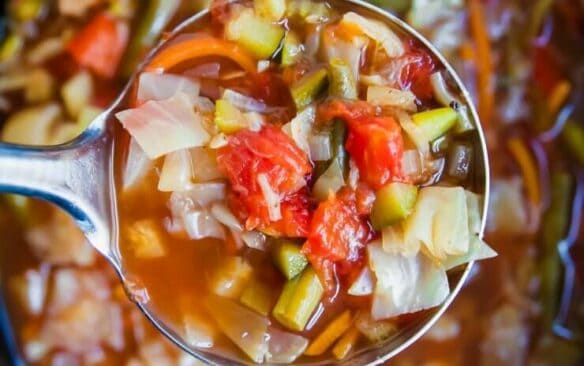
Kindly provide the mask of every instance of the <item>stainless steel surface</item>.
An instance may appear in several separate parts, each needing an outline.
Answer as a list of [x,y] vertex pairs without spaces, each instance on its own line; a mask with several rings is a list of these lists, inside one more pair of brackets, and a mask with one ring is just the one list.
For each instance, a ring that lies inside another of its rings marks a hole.
[[[33,147],[4,144],[0,143],[0,192],[7,192],[37,197],[59,205],[73,217],[90,242],[113,266],[124,283],[128,283],[118,249],[118,219],[114,175],[114,114],[123,104],[136,75],[133,76],[120,96],[109,109],[97,118],[81,136],[69,143],[55,147]],[[400,332],[397,336],[381,344],[358,352],[342,362],[329,360],[317,363],[303,363],[303,365],[329,365],[333,364],[354,365],[378,365],[393,357],[421,337],[438,319],[445,311],[461,289],[474,263],[470,262],[455,278],[450,295],[445,302],[425,319]],[[482,171],[479,175],[478,190],[483,196],[483,202],[488,202],[489,186],[489,169],[485,138],[469,94],[453,69],[439,52],[420,34],[394,15],[360,0],[342,0],[351,6],[360,8],[391,25],[393,29],[413,37],[427,47],[448,73],[448,77],[468,107],[478,135],[478,142],[481,152]],[[159,330],[181,348],[202,361],[214,365],[243,365],[252,364],[244,360],[232,360],[201,350],[190,347],[170,325],[163,322],[144,303],[135,303]],[[209,14],[206,10],[187,19],[173,30],[167,41]],[[483,204],[481,235],[484,229],[487,207]],[[160,43],[145,60],[144,66],[164,43]]]

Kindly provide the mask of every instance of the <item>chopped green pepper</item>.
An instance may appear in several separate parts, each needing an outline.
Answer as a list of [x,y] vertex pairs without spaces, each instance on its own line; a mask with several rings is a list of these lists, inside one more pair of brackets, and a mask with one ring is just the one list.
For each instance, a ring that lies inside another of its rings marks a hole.
[[312,103],[321,92],[325,89],[328,78],[328,73],[325,68],[321,68],[305,76],[291,86],[291,93],[297,109],[302,110]]
[[540,264],[541,281],[540,288],[540,299],[542,306],[542,320],[544,329],[551,329],[552,322],[557,312],[559,289],[561,278],[561,263],[558,251],[558,244],[566,236],[570,218],[572,200],[573,180],[569,174],[562,172],[552,173],[550,186],[552,190],[551,195],[551,203],[542,220],[542,233],[543,247],[542,260]]
[[302,331],[305,327],[310,317],[320,302],[324,291],[323,287],[315,271],[309,266],[304,272],[286,283],[283,290],[273,311],[274,318],[283,325],[292,330],[298,331]]
[[214,121],[216,125],[220,131],[227,134],[236,132],[241,129],[246,127],[246,125],[241,112],[229,102],[222,99],[216,101],[216,106]]
[[377,192],[371,215],[371,222],[375,230],[380,230],[387,226],[397,223],[408,216],[412,211],[416,201],[418,191],[416,186],[408,183],[392,182],[385,186]]
[[275,264],[286,278],[290,280],[302,272],[308,263],[306,257],[301,252],[301,246],[289,240],[281,239],[277,244],[273,252],[273,259]]
[[163,30],[168,24],[176,12],[180,4],[181,0],[149,0],[137,26],[131,39],[126,53],[124,57],[124,63],[122,68],[122,72],[124,76],[128,77],[133,74],[138,65],[141,61],[144,53],[153,46],[160,36]]
[[259,16],[271,21],[277,21],[281,19],[284,15],[286,11],[286,0],[255,0],[254,5],[256,12]]
[[302,53],[302,45],[298,37],[293,31],[289,31],[286,35],[284,39],[283,48],[282,46],[281,64],[284,66],[290,66],[295,64]]
[[257,279],[253,279],[243,292],[240,299],[241,303],[262,315],[267,316],[271,310],[275,299],[271,287]]
[[357,99],[358,95],[357,90],[357,85],[355,78],[351,69],[347,62],[338,58],[334,58],[329,63],[330,78],[331,78],[329,87],[331,95],[347,99]]
[[433,109],[412,115],[412,120],[423,132],[428,141],[430,142],[443,135],[457,123],[458,119],[458,115],[455,110],[449,107],[445,107],[443,108]]
[[285,32],[282,26],[271,22],[255,15],[252,9],[243,10],[233,19],[226,25],[225,32],[226,38],[237,43],[259,59],[265,59],[269,58],[275,53],[284,37]]

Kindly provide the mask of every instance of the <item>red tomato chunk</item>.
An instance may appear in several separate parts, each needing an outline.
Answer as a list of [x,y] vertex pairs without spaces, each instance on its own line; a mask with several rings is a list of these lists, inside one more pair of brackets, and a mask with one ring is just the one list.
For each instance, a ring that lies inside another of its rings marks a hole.
[[[244,219],[248,230],[259,229],[273,235],[282,235],[292,237],[303,237],[307,236],[310,219],[310,211],[308,193],[306,189],[306,176],[311,173],[312,167],[305,152],[298,148],[295,144],[280,128],[272,126],[265,126],[258,132],[242,130],[228,138],[228,145],[220,149],[217,160],[220,168],[230,181],[234,195],[231,206]],[[270,188],[278,195],[282,219],[276,221],[270,220],[269,208],[258,180],[260,174],[266,175]]]

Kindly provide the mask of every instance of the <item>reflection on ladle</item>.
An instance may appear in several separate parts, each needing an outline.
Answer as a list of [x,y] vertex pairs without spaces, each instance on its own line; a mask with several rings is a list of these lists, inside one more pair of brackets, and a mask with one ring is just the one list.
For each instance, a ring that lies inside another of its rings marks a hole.
[[[196,357],[211,364],[246,364],[247,360],[235,361],[214,353],[192,347],[173,326],[165,321],[148,306],[148,296],[132,273],[128,272],[119,247],[120,223],[117,188],[119,180],[116,167],[117,151],[122,150],[118,124],[114,115],[127,106],[135,91],[133,86],[142,71],[157,71],[163,66],[170,63],[178,64],[203,55],[203,47],[214,47],[209,43],[194,39],[186,54],[174,53],[175,60],[164,60],[159,51],[175,46],[176,37],[186,30],[197,29],[201,23],[208,21],[209,11],[204,11],[182,22],[147,58],[142,67],[131,79],[122,93],[110,108],[93,121],[84,133],[72,142],[55,147],[34,147],[0,144],[0,191],[27,195],[47,200],[64,208],[75,220],[90,242],[115,268],[133,300],[158,329],[179,346]],[[438,52],[423,38],[406,24],[392,15],[359,0],[344,0],[335,2],[347,8],[384,21],[401,34],[418,42],[436,61],[445,72],[444,79],[448,81],[459,96],[458,101],[468,108],[468,117],[476,130],[475,145],[475,155],[474,190],[487,199],[489,183],[488,163],[482,130],[468,94],[451,67]],[[351,364],[378,364],[394,356],[421,336],[438,318],[446,309],[460,289],[470,270],[472,262],[465,267],[463,272],[451,277],[452,292],[439,308],[434,309],[414,324],[386,342],[353,355],[350,359]],[[237,53],[226,48],[217,54],[232,60],[251,75],[256,73],[257,65],[239,57]],[[483,223],[486,212],[486,207],[482,213]]]

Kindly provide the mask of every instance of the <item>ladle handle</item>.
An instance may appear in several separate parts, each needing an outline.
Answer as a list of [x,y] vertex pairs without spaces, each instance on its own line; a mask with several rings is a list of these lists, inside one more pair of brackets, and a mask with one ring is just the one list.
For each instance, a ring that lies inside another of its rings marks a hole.
[[38,198],[54,203],[66,210],[76,221],[78,225],[92,244],[106,256],[112,258],[112,229],[115,229],[115,204],[111,168],[112,145],[100,131],[88,130],[78,138],[69,143],[54,147],[25,146],[0,143],[0,192],[20,194]]

